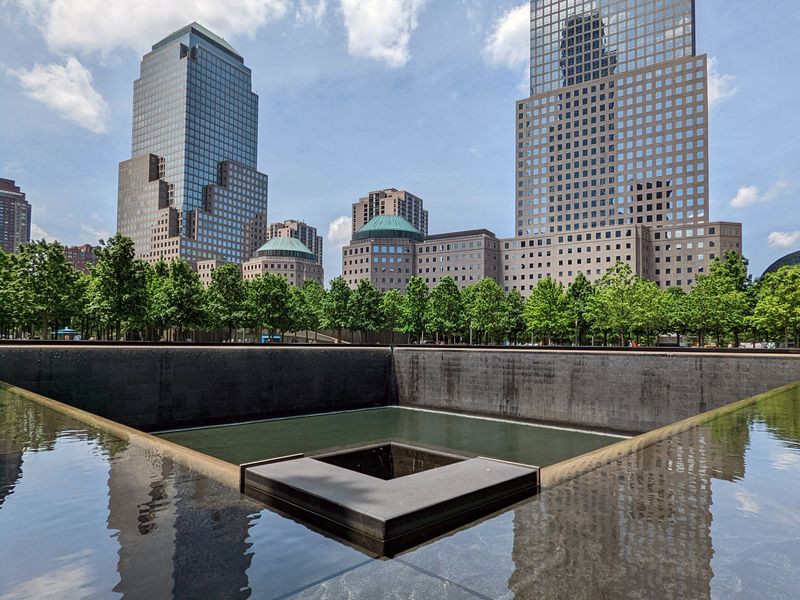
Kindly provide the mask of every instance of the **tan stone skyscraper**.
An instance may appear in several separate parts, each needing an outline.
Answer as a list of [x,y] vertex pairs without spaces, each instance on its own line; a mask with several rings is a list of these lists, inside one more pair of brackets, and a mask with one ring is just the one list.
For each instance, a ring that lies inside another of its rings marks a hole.
[[302,221],[291,219],[280,222],[270,223],[268,231],[268,239],[272,239],[278,237],[292,237],[298,240],[309,250],[314,254],[318,263],[322,266],[323,260],[323,241],[322,237],[318,235],[316,228]]
[[689,287],[715,257],[730,249],[741,253],[741,224],[709,221],[707,56],[695,54],[694,0],[531,0],[531,97],[516,102],[516,159],[515,238],[503,242],[503,284],[527,294],[540,279],[549,276],[568,284],[581,272],[594,281],[618,260],[629,263],[635,272],[664,286]]
[[258,96],[252,91],[251,72],[240,55],[224,40],[195,22],[157,42],[142,60],[140,78],[134,83],[132,159],[120,163],[117,225],[118,231],[134,239],[137,257],[150,261],[180,257],[194,263],[205,260],[240,263],[248,259],[267,239],[267,176],[257,170]]

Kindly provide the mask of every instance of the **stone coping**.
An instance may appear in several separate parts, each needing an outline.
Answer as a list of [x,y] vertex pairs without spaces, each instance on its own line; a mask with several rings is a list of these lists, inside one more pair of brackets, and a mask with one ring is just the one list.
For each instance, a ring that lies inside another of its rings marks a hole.
[[551,488],[608,464],[626,456],[640,451],[663,440],[745,408],[773,396],[794,389],[800,393],[800,381],[780,387],[727,405],[653,430],[582,455],[542,468],[540,472],[540,484],[542,489]]
[[538,490],[538,468],[477,457],[388,480],[382,479],[308,457],[300,457],[245,468],[243,485],[245,493],[300,519],[380,556],[390,556],[534,495]]
[[235,465],[116,422],[29,391],[0,381],[0,389],[38,404],[94,428],[111,434],[135,446],[155,451],[166,456],[176,463],[188,468],[209,478],[236,489],[239,487],[239,467]]

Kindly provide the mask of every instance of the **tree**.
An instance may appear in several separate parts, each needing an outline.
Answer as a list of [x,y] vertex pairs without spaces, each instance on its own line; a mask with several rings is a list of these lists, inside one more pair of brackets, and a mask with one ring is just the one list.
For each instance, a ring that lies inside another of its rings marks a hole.
[[520,334],[524,333],[526,329],[526,325],[524,317],[525,300],[515,287],[504,297],[502,306],[500,326],[502,332],[510,342],[517,343]]
[[323,306],[323,327],[337,331],[337,343],[341,343],[342,334],[342,330],[350,325],[349,305],[349,300],[352,292],[344,279],[340,276],[331,281],[330,285],[330,289],[325,296]]
[[155,270],[156,274],[153,280],[154,284],[150,289],[154,292],[153,303],[153,313],[156,317],[156,322],[165,329],[174,328],[177,339],[182,339],[184,330],[204,325],[206,318],[206,314],[204,310],[204,289],[197,273],[191,268],[187,262],[179,259],[175,259],[166,266],[166,273],[163,266]]
[[383,323],[391,332],[391,344],[394,345],[394,333],[402,330],[403,302],[403,296],[398,290],[389,290],[382,294],[381,303],[381,310]]
[[486,277],[476,284],[473,291],[468,293],[469,304],[466,308],[467,317],[471,328],[479,333],[479,340],[486,339],[487,342],[496,339],[502,330],[502,320],[504,296],[503,288],[493,279]]
[[425,317],[425,313],[429,291],[427,286],[422,278],[418,276],[410,277],[409,283],[406,288],[403,305],[403,331],[410,334],[418,335],[418,340],[421,344],[424,339]]
[[677,334],[677,344],[680,345],[682,335],[686,336],[691,329],[692,319],[691,307],[689,296],[682,288],[676,287],[670,287],[662,294],[662,304],[668,331]]
[[574,341],[575,345],[581,345],[585,343],[585,337],[589,329],[589,323],[587,317],[589,302],[595,290],[592,285],[582,272],[578,272],[574,280],[568,287],[567,291],[570,307],[570,315],[574,331]]
[[272,331],[278,330],[282,333],[291,327],[290,315],[290,287],[286,279],[279,275],[267,273],[249,281],[247,287],[247,311],[248,319],[253,326],[261,331],[265,329]]
[[459,289],[453,278],[445,275],[441,280],[438,285],[433,288],[428,297],[424,315],[424,326],[426,330],[435,334],[438,343],[440,334],[446,338],[451,338],[460,332],[462,328],[462,320],[463,308]]
[[8,335],[12,328],[16,325],[18,308],[17,305],[20,300],[18,293],[18,272],[15,255],[0,250],[0,335]]
[[317,331],[322,325],[326,292],[324,288],[315,280],[310,279],[305,281],[300,289],[303,296],[306,311],[305,315],[306,319],[306,330],[314,330],[316,341]]
[[753,299],[749,290],[751,283],[750,278],[747,274],[747,260],[730,250],[723,255],[723,260],[715,259],[711,264],[707,273],[699,274],[690,294],[694,326],[701,341],[705,333],[714,333],[718,345],[722,345],[725,333],[732,333],[734,337],[734,345],[738,346],[740,334],[748,324],[748,316],[752,309]]
[[51,243],[41,240],[22,245],[16,262],[18,285],[15,289],[20,293],[17,301],[22,301],[22,317],[29,324],[38,323],[41,327],[42,340],[49,337],[50,325],[52,321],[69,319],[75,309],[76,285],[78,276],[71,263],[66,259],[63,246],[56,242]]
[[145,317],[147,306],[147,271],[135,258],[134,245],[131,239],[117,233],[97,250],[97,261],[92,270],[92,278],[89,290],[89,306],[90,312],[100,318],[103,323],[113,324],[116,334],[116,339],[120,340],[122,325],[125,321],[131,323],[140,321]]
[[216,328],[225,328],[228,332],[227,338],[231,340],[233,330],[238,328],[242,325],[244,318],[246,295],[246,286],[239,266],[235,264],[225,264],[214,269],[211,276],[211,282],[206,292],[206,301],[209,323]]
[[626,345],[628,333],[634,321],[633,317],[635,289],[639,278],[633,273],[629,264],[618,261],[615,266],[608,270],[595,285],[595,291],[588,304],[588,311],[589,319],[593,326],[602,332],[615,332],[618,336],[621,345]]
[[772,339],[782,337],[787,348],[790,334],[796,338],[800,332],[800,266],[784,266],[774,272],[768,273],[763,279],[759,287],[757,300],[752,317],[753,323],[759,331],[765,332]]
[[366,333],[378,331],[382,328],[381,299],[381,294],[368,279],[361,279],[348,300],[349,327],[360,332],[360,341],[364,343]]
[[537,335],[544,339],[546,344],[550,345],[553,337],[560,337],[568,331],[572,320],[569,300],[562,284],[548,277],[539,281],[536,287],[532,292],[525,304],[524,317],[528,331],[533,335]]

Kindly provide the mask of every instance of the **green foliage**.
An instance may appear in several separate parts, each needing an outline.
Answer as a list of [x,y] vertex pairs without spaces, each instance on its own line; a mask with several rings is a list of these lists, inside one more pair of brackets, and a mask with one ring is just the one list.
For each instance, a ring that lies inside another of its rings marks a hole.
[[396,290],[389,290],[383,294],[381,300],[381,310],[384,326],[392,332],[392,343],[394,343],[394,333],[402,331],[403,313],[403,306],[404,300],[402,294]]
[[797,337],[800,332],[800,266],[784,266],[774,272],[768,273],[762,281],[758,291],[756,302],[752,317],[752,321],[757,330],[764,333],[773,338],[783,338],[786,345],[790,336]]
[[710,266],[707,274],[699,274],[690,295],[693,328],[701,339],[706,334],[713,334],[720,346],[726,332],[733,333],[737,346],[739,333],[745,328],[748,322],[748,315],[752,312],[753,298],[749,291],[751,281],[747,273],[747,260],[728,250],[720,261],[717,257]]
[[419,336],[420,343],[424,336],[425,318],[425,314],[429,292],[428,287],[420,276],[415,276],[410,278],[404,298],[402,317],[402,328],[404,332]]
[[587,317],[590,300],[594,293],[594,289],[592,285],[582,272],[578,272],[574,280],[569,286],[567,290],[567,294],[569,301],[570,318],[572,323],[574,339],[575,344],[581,345],[586,343],[586,337],[590,326]]
[[505,297],[503,303],[501,317],[501,333],[509,340],[516,343],[520,335],[526,331],[527,327],[524,317],[525,301],[517,289],[512,289]]
[[88,292],[89,312],[105,324],[115,326],[117,340],[121,337],[122,324],[132,326],[143,321],[147,313],[148,299],[148,271],[141,261],[136,261],[133,242],[130,238],[117,234],[108,240],[97,252],[98,259],[92,270],[92,277]]
[[307,280],[300,289],[302,293],[305,307],[304,317],[305,319],[305,329],[315,331],[322,326],[326,293],[323,287],[315,280]]
[[362,279],[350,296],[348,302],[349,327],[362,333],[362,343],[364,332],[378,332],[383,326],[381,308],[381,294],[368,279]]
[[323,327],[337,331],[339,341],[341,341],[342,330],[349,326],[350,321],[349,304],[350,297],[352,292],[344,279],[340,276],[332,280],[330,286],[330,290],[326,293],[323,304],[322,321]]
[[551,344],[553,338],[560,338],[568,332],[572,322],[569,299],[562,284],[548,277],[540,280],[525,304],[524,317],[527,329],[531,334],[544,340],[547,345]]
[[272,274],[267,274],[248,281],[246,306],[248,322],[254,327],[260,330],[276,330],[282,332],[291,329],[290,312],[290,286],[284,277]]
[[152,292],[151,299],[151,317],[160,330],[174,328],[177,336],[187,329],[204,326],[206,315],[204,308],[204,289],[196,272],[184,260],[174,260],[167,265],[162,262],[154,268],[149,288]]
[[498,338],[503,329],[503,318],[504,296],[503,290],[497,282],[490,278],[484,278],[474,286],[474,290],[468,292],[469,303],[466,310],[469,327],[478,333],[478,340],[484,339],[488,342]]
[[15,285],[12,290],[20,307],[17,316],[21,322],[27,325],[38,324],[41,328],[41,337],[46,340],[50,335],[50,326],[68,322],[71,316],[80,309],[80,300],[76,289],[78,276],[71,264],[66,258],[63,247],[56,242],[51,243],[41,240],[20,246],[20,253],[14,262],[16,269]]
[[212,280],[206,292],[206,304],[209,322],[212,327],[227,329],[229,338],[233,329],[238,329],[243,323],[245,318],[246,286],[243,280],[240,267],[234,264],[226,264],[218,267],[212,272]]
[[634,313],[636,289],[640,278],[633,274],[630,265],[618,261],[615,266],[608,270],[595,285],[595,292],[591,297],[588,303],[587,312],[588,320],[596,330],[605,333],[617,333],[621,345],[625,345],[629,331],[635,326],[636,322]]
[[450,338],[461,332],[463,328],[463,307],[459,288],[451,276],[445,276],[431,292],[428,297],[423,318],[425,331],[434,333],[437,337],[441,335]]

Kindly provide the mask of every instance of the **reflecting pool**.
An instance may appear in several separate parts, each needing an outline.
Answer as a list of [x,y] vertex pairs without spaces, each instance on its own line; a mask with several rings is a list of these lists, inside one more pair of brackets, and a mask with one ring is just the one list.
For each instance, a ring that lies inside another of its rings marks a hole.
[[159,434],[163,438],[236,464],[296,453],[353,445],[363,445],[392,440],[456,451],[539,466],[549,465],[619,441],[621,437],[559,428],[553,428],[524,423],[394,407],[380,408],[213,427],[183,430]]
[[680,434],[544,492],[538,497],[390,560],[374,560],[355,549],[320,534],[154,452],[128,444],[39,405],[0,391],[0,598],[166,598],[568,598],[796,598],[800,583],[800,397],[797,388]]

